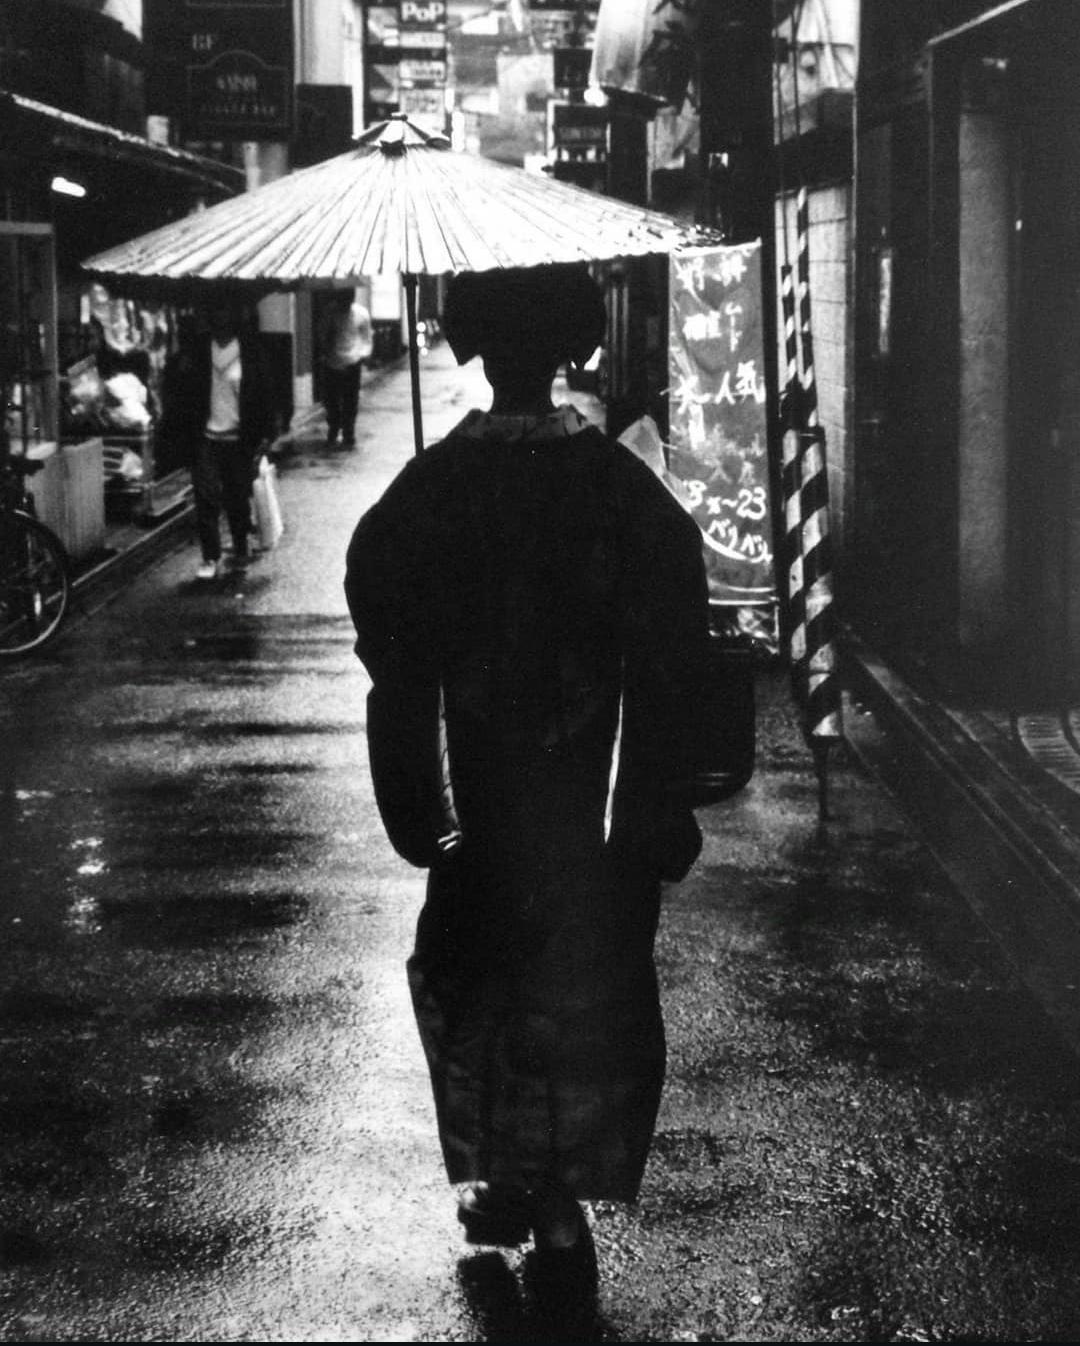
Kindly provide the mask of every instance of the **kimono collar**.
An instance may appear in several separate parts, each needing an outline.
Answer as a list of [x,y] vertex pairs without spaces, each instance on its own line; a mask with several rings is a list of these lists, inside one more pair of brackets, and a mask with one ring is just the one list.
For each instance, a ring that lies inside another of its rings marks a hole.
[[456,434],[475,439],[496,439],[504,443],[547,441],[573,436],[589,426],[590,422],[572,405],[566,404],[543,416],[494,415],[487,411],[471,410],[455,429]]

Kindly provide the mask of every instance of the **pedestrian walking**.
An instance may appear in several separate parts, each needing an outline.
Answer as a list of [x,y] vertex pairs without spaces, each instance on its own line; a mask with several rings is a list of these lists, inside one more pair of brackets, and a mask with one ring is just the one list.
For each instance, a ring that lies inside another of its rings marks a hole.
[[356,651],[372,676],[367,730],[377,801],[391,839],[407,860],[431,868],[407,976],[431,1078],[445,1166],[467,1242],[500,1246],[534,1242],[530,1263],[541,1302],[557,1311],[590,1305],[596,1286],[596,1253],[581,1202],[636,1199],[655,1122],[665,1066],[665,1045],[653,956],[662,880],[684,877],[701,847],[688,790],[698,736],[693,709],[707,642],[708,612],[700,533],[693,521],[635,455],[550,396],[554,375],[567,358],[583,364],[600,342],[605,320],[602,295],[583,267],[460,275],[448,285],[443,330],[459,364],[479,354],[494,395],[489,411],[472,410],[447,437],[410,462],[358,524],[348,551],[346,593],[357,632]]
[[362,362],[371,356],[373,346],[371,320],[367,309],[355,299],[351,289],[335,293],[326,321],[323,345],[323,396],[327,419],[327,446],[335,447],[340,436],[343,449],[355,448],[355,427],[359,404]]
[[257,454],[270,440],[273,418],[264,358],[253,323],[237,308],[218,302],[209,311],[209,333],[198,342],[185,370],[194,443],[192,479],[197,527],[202,557],[196,578],[212,580],[220,569],[222,551],[219,515],[225,514],[232,541],[234,561],[241,564],[249,557],[249,538],[252,531],[251,496]]

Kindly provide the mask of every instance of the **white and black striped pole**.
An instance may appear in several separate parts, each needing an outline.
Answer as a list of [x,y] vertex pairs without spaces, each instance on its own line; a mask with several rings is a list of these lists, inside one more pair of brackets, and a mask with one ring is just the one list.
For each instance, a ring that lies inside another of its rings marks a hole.
[[793,268],[786,262],[781,268],[781,296],[785,357],[785,378],[781,412],[781,498],[783,505],[783,551],[781,557],[785,584],[782,632],[788,646],[793,688],[801,710],[805,713],[805,684],[803,676],[806,619],[805,588],[803,583],[801,490],[803,431]]
[[826,801],[828,748],[842,737],[842,717],[834,629],[832,560],[829,527],[829,497],[824,431],[820,422],[814,360],[809,263],[809,220],[808,195],[805,186],[800,186],[797,201],[798,324],[800,401],[803,421],[793,477],[797,478],[796,501],[786,500],[797,535],[798,577],[802,595],[799,605],[803,628],[791,636],[793,666],[803,687],[807,737],[815,758],[822,795],[822,814],[827,813]]

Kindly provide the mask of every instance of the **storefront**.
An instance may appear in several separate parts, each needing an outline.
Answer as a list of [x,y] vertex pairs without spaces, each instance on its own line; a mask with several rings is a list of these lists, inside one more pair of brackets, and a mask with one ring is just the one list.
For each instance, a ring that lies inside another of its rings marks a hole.
[[859,98],[855,528],[858,569],[851,586],[861,627],[892,660],[968,688],[1016,690],[1048,698],[1076,695],[1080,682],[1080,389],[1076,351],[1080,319],[1080,103],[1075,66],[1080,53],[1080,13],[1070,0],[1016,0],[994,5],[942,6],[937,29],[917,34],[889,4],[864,4],[863,70]]
[[37,484],[38,505],[78,559],[100,547],[106,511],[147,520],[176,505],[188,489],[183,447],[167,437],[168,362],[181,336],[184,313],[159,295],[132,299],[110,294],[80,271],[79,263],[92,252],[171,221],[244,188],[240,170],[52,107],[21,95],[0,92],[0,183],[7,217],[0,221],[0,369],[8,406],[3,429],[13,448],[47,460]]

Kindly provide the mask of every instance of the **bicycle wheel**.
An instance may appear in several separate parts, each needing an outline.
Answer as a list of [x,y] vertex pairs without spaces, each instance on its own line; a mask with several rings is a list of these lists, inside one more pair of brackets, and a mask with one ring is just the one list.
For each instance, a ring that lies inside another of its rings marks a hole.
[[0,516],[0,658],[17,656],[40,648],[56,634],[67,610],[71,587],[69,564],[66,552],[58,537],[46,526],[28,515],[14,512]]

